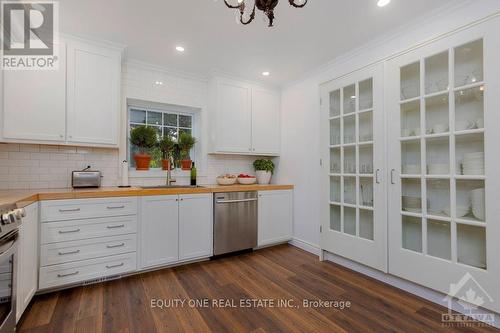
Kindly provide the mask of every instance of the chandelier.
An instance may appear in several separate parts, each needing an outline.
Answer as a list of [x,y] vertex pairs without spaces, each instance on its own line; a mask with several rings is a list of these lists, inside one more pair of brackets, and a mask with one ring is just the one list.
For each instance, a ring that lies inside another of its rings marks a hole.
[[[253,8],[248,18],[249,19],[244,19],[245,10],[247,6],[245,2],[249,0],[237,0],[237,4],[232,4],[228,3],[228,0],[224,0],[226,6],[232,9],[239,9],[239,20],[243,25],[247,25],[253,21],[255,17],[256,8],[264,12],[264,14],[268,17],[269,21],[269,27],[273,27],[274,17],[274,9],[278,4],[279,0],[254,0]],[[298,8],[302,8],[307,4],[308,0],[288,0],[291,6]]]

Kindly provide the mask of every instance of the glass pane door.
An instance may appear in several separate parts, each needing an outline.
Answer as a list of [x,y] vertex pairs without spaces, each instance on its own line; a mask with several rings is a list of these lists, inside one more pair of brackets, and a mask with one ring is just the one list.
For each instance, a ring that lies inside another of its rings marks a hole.
[[400,177],[401,211],[400,215],[402,248],[427,256],[486,270],[487,266],[486,239],[485,200],[484,97],[485,85],[483,81],[483,46],[482,39],[429,56],[400,68],[400,142],[401,172]]
[[359,238],[374,240],[373,213],[374,183],[373,130],[373,77],[343,87],[330,92],[330,121],[330,139],[330,226],[331,230]]

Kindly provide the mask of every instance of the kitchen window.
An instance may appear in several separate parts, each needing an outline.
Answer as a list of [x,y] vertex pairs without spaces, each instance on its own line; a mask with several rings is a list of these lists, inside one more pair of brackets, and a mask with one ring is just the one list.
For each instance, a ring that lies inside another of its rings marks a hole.
[[[128,125],[127,138],[130,138],[130,130],[136,127],[143,125],[154,128],[157,132],[157,138],[160,139],[165,136],[168,136],[175,140],[177,140],[181,132],[186,132],[193,135],[194,121],[194,114],[190,113],[183,113],[165,109],[166,110],[130,106],[128,109],[129,118]],[[151,169],[161,168],[161,163],[162,155],[159,148],[153,148],[150,152],[152,157],[151,164]],[[128,143],[128,158],[131,167],[135,167],[135,162],[132,157],[134,153],[138,151],[137,147],[133,146]]]

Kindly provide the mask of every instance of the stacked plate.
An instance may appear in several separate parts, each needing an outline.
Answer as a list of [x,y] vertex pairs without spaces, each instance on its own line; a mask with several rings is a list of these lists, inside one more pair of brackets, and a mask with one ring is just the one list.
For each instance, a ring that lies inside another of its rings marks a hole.
[[481,188],[473,190],[470,192],[470,196],[472,207],[472,212],[475,217],[479,220],[484,221],[485,219],[485,190],[484,188]]
[[464,157],[462,165],[462,170],[464,175],[484,175],[484,152],[476,152],[474,153],[468,153],[464,154]]

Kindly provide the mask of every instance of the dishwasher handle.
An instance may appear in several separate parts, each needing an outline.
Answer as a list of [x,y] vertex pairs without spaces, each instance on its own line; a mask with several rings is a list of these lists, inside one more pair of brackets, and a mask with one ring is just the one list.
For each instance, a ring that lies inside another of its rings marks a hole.
[[258,199],[256,198],[253,198],[249,199],[245,199],[227,200],[217,200],[216,203],[219,204],[232,203],[236,203],[249,202],[258,201]]

